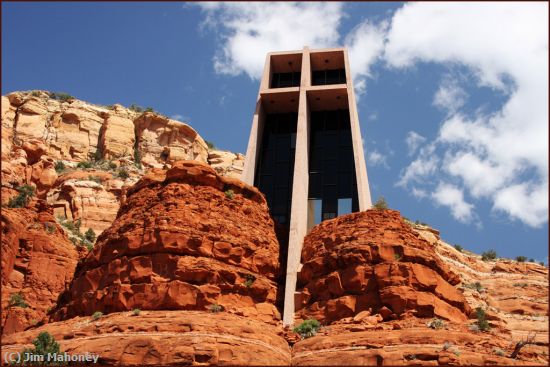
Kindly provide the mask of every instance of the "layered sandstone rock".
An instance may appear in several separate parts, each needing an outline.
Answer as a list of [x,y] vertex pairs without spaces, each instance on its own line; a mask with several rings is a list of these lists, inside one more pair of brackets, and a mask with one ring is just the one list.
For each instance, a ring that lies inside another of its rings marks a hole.
[[418,317],[437,317],[454,321],[466,321],[470,308],[461,292],[455,286],[459,281],[458,275],[450,270],[448,266],[439,259],[431,245],[405,223],[397,211],[383,210],[370,210],[365,212],[355,213],[324,222],[314,228],[305,239],[302,254],[303,265],[298,280],[301,293],[298,315],[304,319],[310,317],[328,323],[347,317],[351,317],[362,311],[370,309],[376,311],[383,307],[389,309],[389,316],[395,318],[408,311]]
[[504,335],[510,339],[510,343],[514,344],[529,337],[534,337],[539,346],[548,346],[548,268],[538,264],[530,262],[521,263],[508,259],[498,259],[494,261],[482,261],[480,256],[465,250],[459,252],[452,246],[438,238],[428,238],[425,229],[416,229],[418,233],[429,239],[441,259],[460,276],[461,280],[460,286],[471,308],[481,307],[486,309],[495,332]]
[[141,153],[143,162],[152,166],[158,166],[158,162],[173,162],[179,160],[194,160],[202,162],[207,162],[208,152],[208,148],[205,142],[195,130],[188,125],[151,112],[146,112],[134,121],[138,149]]
[[48,92],[41,91],[15,92],[2,99],[2,130],[3,142],[2,158],[8,158],[14,141],[18,146],[31,139],[43,141],[47,155],[54,159],[83,161],[94,155],[109,159],[116,159],[122,157],[134,157],[134,149],[137,141],[137,146],[145,160],[153,165],[161,165],[167,160],[171,162],[182,159],[191,159],[206,162],[208,155],[207,145],[196,131],[186,124],[175,120],[169,119],[155,112],[136,112],[118,105],[108,107],[95,105],[73,98],[62,100],[53,99]]
[[112,176],[114,173],[94,170],[76,171],[61,176],[55,183],[55,187],[49,191],[47,199],[48,203],[54,207],[54,213],[57,218],[65,218],[71,221],[80,220],[82,233],[91,228],[98,235],[111,225],[120,206],[120,197],[124,188],[135,182],[131,179],[125,181]]
[[[42,202],[38,202],[35,207],[14,209],[2,208],[2,260],[1,264],[2,276],[2,330],[4,334],[9,334],[43,322],[48,310],[54,307],[59,295],[71,281],[79,256],[77,251],[53,217],[51,209]],[[27,307],[19,307],[9,304],[15,294],[20,294]]]
[[64,294],[54,319],[65,319],[79,315],[90,315],[97,311],[108,313],[139,308],[145,310],[207,310],[213,307],[220,307],[226,311],[274,323],[281,317],[275,306],[277,294],[276,278],[279,272],[278,247],[273,226],[264,197],[258,190],[233,179],[220,177],[209,166],[193,161],[179,161],[169,170],[154,170],[128,190],[125,202],[112,226],[101,234],[94,249],[78,268],[69,291]]
[[[371,210],[338,218],[325,222],[313,229],[306,239],[303,254],[304,265],[299,279],[304,286],[298,316],[303,319],[313,316],[324,323],[316,337],[293,342],[292,365],[546,365],[548,361],[548,272],[540,265],[501,260],[494,262],[483,262],[478,255],[465,252],[461,253],[441,240],[438,232],[428,227],[404,222],[396,211]],[[490,328],[484,332],[477,331],[474,309],[478,307],[485,309]],[[524,346],[516,358],[510,358],[517,343],[526,340],[533,342]],[[434,330],[430,327],[433,315],[443,319]],[[482,290],[476,291],[476,281],[481,282]]]
[[290,348],[281,334],[281,328],[258,321],[252,318],[235,315],[224,312],[207,314],[199,311],[142,311],[136,316],[132,312],[116,313],[104,316],[95,321],[88,317],[78,317],[62,322],[55,322],[35,329],[4,337],[2,350],[4,354],[20,351],[27,347],[32,347],[31,341],[41,332],[47,331],[59,342],[61,351],[76,355],[87,353],[100,355],[98,363],[104,365],[140,366],[151,365],[290,365]]
[[244,156],[238,153],[236,154],[231,152],[219,150],[213,150],[208,152],[208,163],[215,169],[217,173],[223,176],[231,177],[236,178],[240,178],[244,167]]
[[[56,208],[56,214],[72,220],[81,219],[83,231],[91,228],[98,235],[113,222],[122,199],[124,188],[136,182],[150,167],[169,168],[174,161],[180,159],[189,159],[208,162],[208,150],[206,144],[196,131],[186,124],[163,116],[155,112],[138,112],[117,104],[110,106],[98,106],[73,98],[62,98],[46,91],[13,92],[2,99],[2,203],[7,203],[21,185],[33,185],[38,198],[45,199]],[[101,176],[97,166],[95,170],[78,168],[77,163],[92,160],[105,159],[130,173],[130,178],[122,180],[104,180],[96,186],[87,176]],[[219,174],[237,177],[242,169],[242,155],[235,155],[231,160],[218,163],[216,167]],[[75,181],[70,182],[62,176],[83,172]],[[61,162],[68,168],[64,171],[56,171],[55,166]],[[143,166],[133,160],[142,159]]]

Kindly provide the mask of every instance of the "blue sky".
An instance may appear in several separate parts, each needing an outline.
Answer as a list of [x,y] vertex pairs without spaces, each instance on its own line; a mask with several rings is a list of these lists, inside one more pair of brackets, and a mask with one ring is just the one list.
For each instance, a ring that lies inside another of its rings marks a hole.
[[150,106],[162,113],[188,122],[206,139],[227,150],[245,152],[265,51],[348,45],[353,72],[372,196],[384,195],[390,206],[411,219],[423,221],[440,230],[445,241],[479,252],[492,248],[505,257],[525,256],[548,262],[548,4],[544,3],[436,3],[306,3],[245,4],[195,3],[3,3],[2,8],[2,95],[17,90],[41,89],[66,92],[91,103]]

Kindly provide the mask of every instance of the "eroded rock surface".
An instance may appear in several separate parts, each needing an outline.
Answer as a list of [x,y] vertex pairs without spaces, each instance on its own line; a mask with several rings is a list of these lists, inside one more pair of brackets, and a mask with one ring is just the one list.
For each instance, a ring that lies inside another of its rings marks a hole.
[[154,365],[290,365],[290,349],[282,335],[282,327],[267,324],[254,319],[224,312],[207,314],[199,311],[142,311],[136,316],[132,312],[116,313],[103,316],[95,321],[89,317],[77,317],[66,321],[53,323],[31,330],[4,337],[2,352],[7,353],[22,350],[26,347],[32,347],[31,341],[42,331],[47,331],[59,342],[61,350],[71,354],[91,353],[100,355],[99,364],[129,366]]
[[169,170],[154,170],[144,177],[127,192],[126,200],[112,226],[101,234],[94,249],[78,268],[69,291],[63,295],[63,300],[55,315],[55,319],[65,319],[79,315],[90,315],[97,311],[108,312],[123,311],[138,308],[145,310],[208,310],[213,307],[220,307],[228,311],[270,322],[276,322],[280,317],[275,305],[277,294],[276,278],[279,272],[278,245],[264,197],[258,190],[237,180],[220,177],[210,166],[194,161],[179,161]]
[[[75,247],[68,239],[53,217],[51,209],[46,206],[44,202],[37,202],[35,207],[11,209],[2,208],[2,260],[1,264],[2,276],[2,334],[10,334],[45,321],[47,311],[55,306],[58,296],[66,287],[72,279],[79,255]],[[19,294],[26,307],[22,304],[16,305],[10,304],[14,299]]]
[[439,317],[447,320],[465,321],[471,309],[461,292],[454,286],[459,282],[459,278],[437,255],[431,245],[402,220],[399,212],[387,210],[370,210],[365,212],[355,213],[324,222],[314,228],[305,239],[302,254],[303,266],[298,280],[301,291],[299,316],[304,319],[311,317],[326,323],[353,316],[362,311],[370,309],[376,311],[385,306],[391,313],[387,317],[395,318],[407,311],[411,312],[418,317]]

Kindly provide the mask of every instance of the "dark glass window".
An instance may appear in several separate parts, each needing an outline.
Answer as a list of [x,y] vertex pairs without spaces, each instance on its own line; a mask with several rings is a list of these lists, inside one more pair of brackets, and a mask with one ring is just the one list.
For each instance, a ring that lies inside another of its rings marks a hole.
[[312,112],[310,117],[311,127],[310,137],[309,176],[309,189],[308,200],[322,200],[322,213],[321,217],[323,220],[333,218],[340,214],[339,204],[343,198],[349,200],[345,212],[358,211],[358,203],[350,122],[348,110],[339,110],[335,111],[328,111]]
[[286,113],[282,114],[267,114],[265,120],[264,128],[255,180],[255,186],[259,188],[265,195],[273,218],[278,224],[287,225],[290,223],[290,207],[292,188],[294,166],[297,113]]
[[271,88],[278,88],[293,87],[300,86],[301,76],[301,72],[290,72],[288,73],[273,73],[271,83]]
[[333,70],[328,70],[312,71],[312,85],[317,85],[338,84],[346,84],[346,78],[345,69],[331,69]]

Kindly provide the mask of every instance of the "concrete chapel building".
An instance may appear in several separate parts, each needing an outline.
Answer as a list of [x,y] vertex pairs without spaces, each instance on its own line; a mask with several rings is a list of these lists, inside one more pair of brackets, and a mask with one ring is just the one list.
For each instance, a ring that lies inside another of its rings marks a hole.
[[293,324],[297,275],[300,270],[301,250],[304,237],[310,229],[321,221],[352,212],[368,210],[372,205],[356,104],[346,48],[336,48],[311,50],[305,47],[300,51],[274,52],[267,55],[251,129],[242,179],[246,183],[256,186],[265,194],[272,216],[276,222],[281,248],[281,263],[286,272],[283,320],[285,324]]

